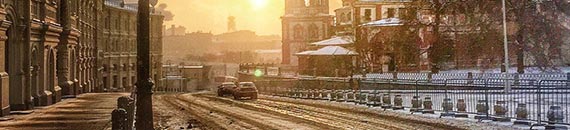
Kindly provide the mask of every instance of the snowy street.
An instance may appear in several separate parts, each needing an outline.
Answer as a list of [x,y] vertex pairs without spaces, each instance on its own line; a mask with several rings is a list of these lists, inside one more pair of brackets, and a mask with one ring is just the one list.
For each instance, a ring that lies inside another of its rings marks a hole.
[[350,104],[324,101],[294,99],[260,95],[259,100],[234,100],[228,97],[218,97],[210,93],[195,93],[191,94],[156,94],[154,97],[155,125],[163,129],[197,128],[198,129],[388,129],[392,130],[397,129],[405,130],[414,129],[447,129],[451,130],[464,129],[513,129],[503,126],[498,126],[488,123],[477,123],[476,121],[464,120],[458,120],[447,118],[440,119],[435,117],[412,115],[394,111],[383,111],[378,108],[370,108],[363,106],[358,106]]

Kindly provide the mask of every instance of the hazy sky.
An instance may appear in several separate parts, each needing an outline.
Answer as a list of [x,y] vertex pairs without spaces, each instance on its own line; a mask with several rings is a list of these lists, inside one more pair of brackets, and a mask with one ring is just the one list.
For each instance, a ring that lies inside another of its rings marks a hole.
[[[282,16],[284,12],[284,0],[158,0],[162,3],[165,3],[169,6],[165,9],[170,11],[175,15],[174,20],[165,22],[168,28],[173,24],[185,26],[187,28],[187,32],[193,32],[197,31],[210,32],[217,34],[222,33],[227,31],[227,19],[229,15],[236,17],[236,25],[238,30],[252,30],[262,35],[270,35],[272,34],[281,35],[281,23],[280,16]],[[330,0],[331,13],[333,13],[333,9],[339,8],[341,5],[341,0]]]

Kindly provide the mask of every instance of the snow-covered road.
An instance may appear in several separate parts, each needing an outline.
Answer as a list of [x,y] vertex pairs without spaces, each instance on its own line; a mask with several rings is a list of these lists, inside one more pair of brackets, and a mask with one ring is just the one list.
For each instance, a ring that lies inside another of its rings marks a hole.
[[378,109],[371,109],[364,106],[360,106],[343,103],[331,102],[315,100],[303,100],[260,95],[259,100],[241,100],[237,101],[226,97],[218,97],[213,94],[207,93],[193,93],[191,94],[158,94],[154,95],[155,126],[159,126],[162,129],[175,129],[192,127],[200,129],[387,129],[391,130],[426,129],[441,129],[445,130],[470,129],[512,129],[504,126],[497,126],[492,124],[450,119],[442,119],[423,116],[412,115]]

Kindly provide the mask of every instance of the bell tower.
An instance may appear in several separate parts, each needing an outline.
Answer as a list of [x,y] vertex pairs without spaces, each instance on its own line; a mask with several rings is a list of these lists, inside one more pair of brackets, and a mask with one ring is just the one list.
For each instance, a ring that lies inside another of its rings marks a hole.
[[329,14],[329,0],[286,0],[285,3],[285,14]]
[[309,43],[315,42],[330,38],[330,32],[333,22],[333,16],[329,14],[329,0],[285,0],[285,13],[282,17],[282,54],[282,64],[297,66],[298,64],[298,57],[295,56],[295,53],[301,52],[306,50]]

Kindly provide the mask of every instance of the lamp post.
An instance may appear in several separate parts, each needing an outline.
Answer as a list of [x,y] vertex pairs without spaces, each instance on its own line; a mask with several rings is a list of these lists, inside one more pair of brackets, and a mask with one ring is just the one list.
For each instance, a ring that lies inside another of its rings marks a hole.
[[509,92],[511,88],[509,81],[510,76],[509,75],[509,68],[510,70],[509,64],[510,66],[509,60],[508,43],[507,31],[506,16],[506,11],[505,0],[502,0],[502,4],[503,22],[503,33],[504,55],[505,77],[505,92]]
[[137,80],[136,99],[137,97],[136,106],[136,121],[135,125],[136,129],[141,130],[153,130],[153,122],[152,99],[152,87],[155,85],[150,77],[150,18],[150,5],[149,0],[138,0],[138,17],[137,28],[138,26],[137,35]]

